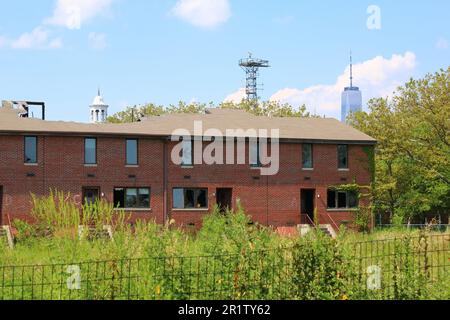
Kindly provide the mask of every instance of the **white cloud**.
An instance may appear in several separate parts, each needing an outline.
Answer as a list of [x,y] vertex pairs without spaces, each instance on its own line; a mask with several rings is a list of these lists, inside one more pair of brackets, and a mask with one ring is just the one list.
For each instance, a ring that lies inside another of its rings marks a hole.
[[14,40],[10,41],[4,41],[7,43],[9,42],[10,47],[17,49],[48,48],[62,48],[62,40],[59,38],[50,38],[50,32],[44,28],[39,26],[34,29],[30,32],[24,33]]
[[[80,29],[83,23],[99,15],[107,12],[113,0],[57,0],[52,16],[44,20],[41,25],[35,28],[30,32],[23,33],[16,39],[11,39],[0,36],[0,47],[10,47],[16,49],[49,48],[53,49],[62,47],[63,43],[61,38],[51,38],[49,28],[44,26],[62,26],[71,29]],[[89,42],[92,48],[97,49],[102,49],[106,47],[106,35],[99,33],[89,33]]]
[[[378,56],[370,60],[354,65],[353,69],[354,77],[354,85],[359,86],[363,94],[363,99],[365,104],[370,98],[377,97],[384,97],[392,94],[398,86],[400,86],[410,78],[417,64],[416,55],[410,51],[403,54],[395,54],[389,59]],[[349,85],[349,65],[343,73],[339,75],[335,83],[331,85],[316,85],[303,89],[291,88],[287,88],[280,90],[273,95],[269,100],[285,103],[289,103],[296,107],[305,104],[310,112],[316,112],[320,115],[324,114],[330,117],[339,118],[341,94],[344,88]]]
[[240,88],[239,90],[235,92],[228,95],[224,100],[224,102],[228,102],[239,103],[245,98],[246,98],[246,89],[244,88]]
[[228,21],[231,16],[231,10],[229,0],[179,0],[172,9],[172,13],[176,16],[196,26],[206,28],[212,28]]
[[442,37],[438,39],[436,43],[436,48],[439,49],[448,49],[449,47],[449,43],[447,39]]
[[102,33],[91,32],[88,36],[88,39],[90,47],[96,50],[101,50],[106,48],[107,44],[106,35]]
[[52,16],[49,18],[45,19],[44,24],[62,26],[71,29],[80,29],[83,23],[90,20],[96,16],[107,12],[113,0],[58,0]]

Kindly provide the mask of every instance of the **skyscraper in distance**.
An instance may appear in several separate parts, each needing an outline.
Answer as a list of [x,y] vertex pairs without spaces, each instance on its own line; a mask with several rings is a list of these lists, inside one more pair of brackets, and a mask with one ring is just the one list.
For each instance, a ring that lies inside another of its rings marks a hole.
[[353,71],[352,54],[350,54],[350,86],[345,88],[342,93],[341,102],[341,121],[345,123],[347,120],[347,118],[350,113],[362,111],[362,94],[358,87],[353,86]]

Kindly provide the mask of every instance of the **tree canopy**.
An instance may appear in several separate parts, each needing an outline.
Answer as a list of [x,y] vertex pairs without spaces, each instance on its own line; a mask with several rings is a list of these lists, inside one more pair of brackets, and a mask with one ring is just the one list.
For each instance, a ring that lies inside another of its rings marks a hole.
[[[151,103],[141,106],[128,107],[126,110],[116,113],[108,118],[108,122],[113,123],[119,123],[134,122],[141,118],[152,116],[156,116],[173,113],[203,113],[208,108],[213,108],[215,107],[213,103],[206,104],[202,103],[186,103],[181,101],[176,105],[170,105],[167,107]],[[256,115],[280,117],[311,117],[312,115],[306,111],[306,107],[304,105],[297,109],[288,104],[279,104],[281,103],[271,101],[259,103],[252,101],[242,100],[241,103],[224,102],[217,106],[218,108],[231,109],[238,109],[246,111]]]
[[371,100],[368,104],[370,112],[359,112],[350,116],[350,124],[378,140],[375,157],[376,163],[374,194],[374,204],[375,212],[384,213],[389,213],[399,221],[405,222],[424,213],[449,213],[450,204],[450,68],[426,76],[422,79],[416,80],[412,79],[398,90],[391,99],[379,98]]

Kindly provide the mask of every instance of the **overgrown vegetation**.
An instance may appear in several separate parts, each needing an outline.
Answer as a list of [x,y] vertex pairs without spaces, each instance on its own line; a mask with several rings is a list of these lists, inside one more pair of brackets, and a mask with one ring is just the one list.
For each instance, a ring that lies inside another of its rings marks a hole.
[[[272,229],[251,223],[243,208],[224,214],[216,209],[204,218],[202,229],[195,233],[180,230],[171,224],[163,226],[150,222],[139,221],[132,227],[126,223],[126,217],[106,203],[98,202],[85,207],[80,211],[70,197],[55,191],[50,197],[33,198],[35,224],[13,221],[18,231],[16,244],[13,250],[2,247],[0,251],[0,273],[4,276],[0,283],[0,298],[11,299],[224,299],[450,299],[450,286],[448,258],[450,235],[425,232],[383,232],[365,235],[344,231],[334,240],[315,229],[305,237],[283,238]],[[72,230],[80,223],[96,228],[108,222],[114,226],[114,239],[79,239]],[[368,268],[375,265],[382,270],[379,287],[368,289]],[[80,286],[76,289],[67,289],[68,269],[75,267],[80,269]]]

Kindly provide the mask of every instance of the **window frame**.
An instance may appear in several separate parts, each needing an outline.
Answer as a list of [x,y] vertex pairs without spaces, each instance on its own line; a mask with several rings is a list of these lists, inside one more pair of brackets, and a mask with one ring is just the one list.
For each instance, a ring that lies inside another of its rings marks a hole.
[[[312,143],[306,143],[302,144],[302,169],[307,170],[313,170],[314,168],[314,156],[313,152],[314,148]],[[309,146],[310,148],[311,163],[311,167],[305,167],[304,161],[305,162],[304,156],[305,146]]]
[[[144,210],[151,210],[151,187],[114,187],[113,190],[113,200],[114,208],[120,210],[126,210],[130,211],[137,210],[135,211]],[[147,189],[148,191],[148,198],[149,206],[147,207],[143,207],[139,206],[135,207],[130,207],[126,206],[126,197],[127,193],[126,191],[130,189],[136,189],[136,197],[139,205],[139,199],[140,193],[139,191],[143,189]],[[121,188],[123,191],[123,199],[121,199],[123,204],[122,206],[118,206],[116,205],[118,201],[117,202],[115,197],[116,191],[120,190]]]
[[[29,165],[33,165],[38,164],[38,137],[36,136],[30,136],[26,135],[28,136],[24,136],[24,164]],[[35,141],[35,161],[31,162],[27,162],[27,139],[29,138],[33,138]]]
[[[359,194],[358,192],[350,191],[342,191],[329,188],[328,190],[327,188],[327,210],[338,211],[357,210],[359,207]],[[345,203],[346,201],[345,207],[339,207],[339,194],[345,194]],[[356,204],[355,206],[350,206],[350,196],[353,192],[354,193]],[[330,202],[329,195],[330,197],[330,192],[334,192],[334,206],[332,207],[329,206]]]
[[[126,138],[125,141],[125,165],[130,166],[138,166],[139,164],[139,139],[135,138]],[[129,163],[128,160],[128,142],[131,141],[135,141],[136,143],[136,163]]]
[[[98,163],[98,158],[97,154],[98,148],[98,141],[96,137],[85,137],[84,140],[84,164],[87,165],[97,165]],[[93,163],[88,163],[86,157],[87,154],[86,151],[87,148],[86,147],[87,140],[94,140],[95,142],[95,162]]]
[[[182,148],[181,167],[193,167],[194,165],[194,139],[183,139],[181,143],[182,143]],[[190,163],[184,163],[184,153],[185,147],[184,147],[186,143],[190,143],[190,153],[191,151]]]
[[249,159],[250,167],[253,169],[257,169],[262,167],[261,158],[261,156],[260,151],[261,153],[260,145],[260,141],[258,137],[256,140],[256,163],[251,163],[252,159],[253,161],[251,154],[253,150],[252,151],[252,146],[255,146],[251,143],[253,142],[249,139],[248,145],[249,153]]
[[[349,146],[346,144],[341,144],[337,145],[337,166],[339,170],[348,170],[349,168]],[[340,150],[341,147],[345,147],[345,150],[346,154],[345,153],[346,161],[346,165],[343,167],[341,167]]]
[[86,192],[89,190],[94,191],[92,190],[97,190],[97,194],[98,194],[97,200],[101,200],[101,188],[96,186],[83,186],[82,189],[82,204],[85,205],[87,204],[86,199]]
[[[195,187],[175,187],[173,188],[172,189],[172,210],[179,211],[189,210],[192,211],[202,211],[209,210],[209,189],[207,188]],[[195,207],[195,203],[194,202],[194,207],[190,208],[185,206],[184,202],[187,189],[188,190],[194,191],[194,195],[196,190],[197,191],[205,191],[206,193],[205,198],[206,202],[206,206],[204,207]],[[179,208],[175,207],[175,199],[174,194],[175,190],[182,190],[183,192],[183,208]]]

